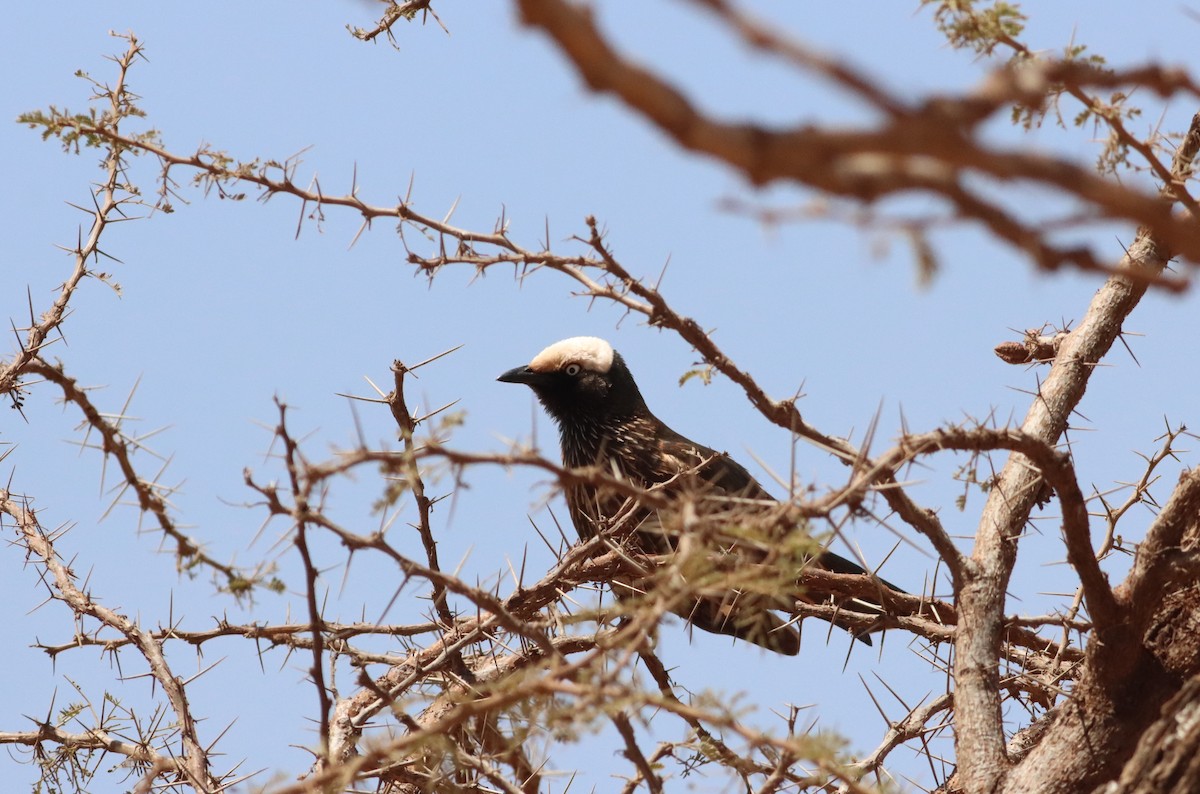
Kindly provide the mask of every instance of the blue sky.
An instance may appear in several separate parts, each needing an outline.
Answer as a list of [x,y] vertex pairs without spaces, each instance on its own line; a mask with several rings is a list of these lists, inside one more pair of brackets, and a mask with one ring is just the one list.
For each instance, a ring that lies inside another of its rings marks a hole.
[[[325,192],[348,192],[354,172],[365,201],[388,205],[410,190],[417,210],[486,232],[503,211],[515,239],[533,247],[546,233],[563,254],[594,214],[626,268],[652,281],[669,261],[662,292],[778,398],[803,388],[802,413],[822,431],[860,439],[878,411],[880,448],[907,425],[921,431],[970,416],[1020,420],[1039,373],[1002,365],[990,350],[1022,328],[1080,317],[1098,283],[1094,276],[1039,273],[968,225],[934,235],[944,270],[922,289],[905,243],[850,226],[818,220],[771,229],[719,207],[726,198],[790,208],[813,198],[798,188],[755,190],[723,165],[685,153],[611,99],[589,94],[548,41],[518,25],[507,3],[439,4],[449,36],[435,24],[397,26],[398,47],[352,39],[345,25],[369,25],[377,7],[366,2],[217,4],[207,7],[105,1],[71,5],[21,3],[5,13],[3,117],[50,105],[82,110],[90,91],[75,70],[111,81],[114,66],[102,57],[124,48],[108,31],[134,31],[148,50],[129,81],[169,149],[185,153],[204,143],[243,159],[301,155],[300,182],[318,177]],[[224,614],[234,621],[279,619],[302,604],[291,547],[275,542],[286,527],[262,523],[241,478],[245,466],[268,480],[281,472],[266,456],[277,395],[295,407],[292,424],[314,460],[353,443],[358,421],[368,439],[390,442],[395,431],[385,410],[350,404],[336,393],[371,394],[364,375],[386,387],[391,360],[417,361],[461,343],[462,350],[421,372],[412,395],[429,407],[460,398],[465,424],[451,438],[459,448],[497,451],[532,434],[554,455],[551,424],[533,410],[530,395],[493,379],[559,338],[585,333],[607,337],[625,355],[654,410],[677,430],[740,458],[766,480],[755,459],[784,474],[792,464],[792,440],[760,418],[728,382],[677,384],[697,358],[684,342],[573,295],[573,285],[547,272],[518,283],[500,268],[480,279],[448,269],[431,284],[414,275],[390,224],[379,223],[352,246],[359,219],[334,210],[296,235],[299,206],[287,197],[236,202],[205,196],[183,183],[175,212],[120,225],[105,236],[120,294],[93,280],[78,293],[55,356],[114,413],[137,383],[130,411],[170,463],[163,480],[183,484],[174,501],[179,518],[221,558],[276,558],[293,589],[246,610],[202,580],[181,579],[132,508],[120,507],[101,520],[110,500],[96,451],[77,452],[77,416],[44,387],[0,425],[0,443],[16,444],[0,475],[36,500],[45,527],[72,526],[58,546],[104,601],[155,625],[173,616],[195,629]],[[846,639],[810,625],[800,659],[777,659],[710,637],[687,638],[677,624],[662,629],[664,654],[690,685],[744,692],[765,725],[781,703],[811,704],[821,727],[845,733],[856,751],[870,750],[885,728],[859,682],[878,674],[912,703],[944,686],[895,633],[878,657],[857,653],[843,669]],[[871,114],[824,85],[739,48],[685,3],[600,4],[601,18],[622,49],[679,81],[700,106],[722,116],[776,123],[865,124]],[[1165,420],[1196,424],[1196,298],[1151,295],[1129,321],[1137,361],[1118,349],[1092,383],[1074,439],[1085,491],[1135,479]],[[7,188],[0,196],[8,231],[0,249],[0,309],[19,327],[48,307],[71,262],[55,245],[73,245],[98,167],[93,151],[75,157],[13,122],[0,129]],[[235,720],[221,746],[229,757],[291,777],[303,768],[315,696],[303,680],[306,661],[273,651],[260,661],[239,641],[170,650],[180,675],[223,662],[189,688],[210,739]],[[917,4],[761,3],[758,8],[797,38],[866,70],[903,97],[964,90],[989,66],[947,46]],[[20,548],[7,546],[0,557],[6,659],[25,684],[0,690],[0,730],[28,729],[21,715],[40,716],[56,688],[61,706],[75,680],[97,703],[106,685],[128,703],[146,704],[149,686],[86,650],[50,662],[28,644],[69,640],[73,623],[61,604],[48,603]],[[527,553],[531,571],[549,561],[526,516],[544,525],[546,485],[535,473],[479,469],[437,520],[443,560],[461,563],[464,578],[488,580]],[[1119,66],[1151,59],[1196,70],[1197,19],[1176,2],[1029,2],[1028,44],[1055,52],[1073,38]],[[397,587],[394,570],[359,559],[346,576],[341,553],[324,543],[332,619],[378,618]],[[1052,521],[1025,545],[1009,610],[1039,612],[1072,585]],[[972,533],[978,494],[958,513],[948,458],[915,473],[915,493],[958,535]],[[1025,136],[998,122],[987,133],[1006,144],[1092,161],[1099,150],[1089,131],[1043,128]],[[333,493],[339,517],[364,529],[379,523],[369,508],[379,486],[366,473]],[[919,542],[899,550],[884,572],[901,586],[919,590],[931,568],[929,550]],[[798,447],[794,465],[801,482],[833,487],[845,471],[816,448]],[[1180,102],[1163,109],[1146,96],[1147,114],[1132,128],[1179,130],[1196,109]],[[852,539],[877,563],[896,539],[865,525]],[[1133,230],[1107,227],[1090,236],[1115,260]],[[418,615],[426,604],[407,589],[386,617],[397,622]],[[1037,211],[1047,197],[1007,186],[1006,199]],[[900,751],[897,768],[927,784],[929,769]],[[31,770],[4,758],[0,778],[32,781]],[[152,192],[154,164],[139,159],[131,175]],[[574,785],[611,786],[602,763]],[[606,760],[614,747],[601,735],[587,757]],[[886,208],[918,212],[930,205],[917,197]],[[1131,516],[1125,534],[1136,539],[1149,513]],[[694,782],[699,790],[720,789],[724,779]]]

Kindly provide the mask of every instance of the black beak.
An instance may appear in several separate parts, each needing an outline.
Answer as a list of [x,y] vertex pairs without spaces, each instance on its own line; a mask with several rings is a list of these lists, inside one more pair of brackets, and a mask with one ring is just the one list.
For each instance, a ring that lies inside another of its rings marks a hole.
[[545,381],[546,373],[534,371],[528,365],[517,367],[507,371],[500,375],[496,380],[506,383],[513,383],[524,384],[532,386]]

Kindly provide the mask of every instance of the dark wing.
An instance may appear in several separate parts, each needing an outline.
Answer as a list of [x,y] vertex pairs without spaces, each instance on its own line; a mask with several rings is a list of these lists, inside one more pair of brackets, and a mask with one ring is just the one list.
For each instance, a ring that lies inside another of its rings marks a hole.
[[[664,458],[673,458],[679,461],[681,468],[694,469],[707,486],[711,486],[715,493],[753,500],[776,501],[744,467],[728,455],[695,443],[667,428],[659,442]],[[816,561],[821,567],[836,573],[861,575],[867,572],[853,561],[826,550]]]
[[[676,457],[685,467],[696,469],[699,476],[719,493],[753,500],[776,501],[746,469],[726,453],[720,453],[692,441],[667,428],[660,439],[661,448],[667,457]],[[868,573],[855,562],[827,550],[816,561],[821,567],[835,573],[860,575]],[[902,592],[898,587],[884,581],[889,588]]]
[[[713,572],[717,574],[716,594],[699,597],[677,612],[691,624],[710,632],[732,636],[784,655],[796,655],[800,648],[800,628],[776,613],[790,611],[791,602],[785,594],[773,595],[764,593],[762,587],[723,586],[724,576],[736,581],[740,567],[743,578],[749,563],[761,561],[764,555],[761,544],[746,545],[735,540],[709,538],[717,553]],[[744,467],[727,455],[697,443],[662,426],[657,437],[658,457],[664,464],[663,481],[676,478],[681,492],[693,494],[700,513],[720,514],[733,508],[730,498],[774,502],[772,498]]]
[[[775,647],[785,640],[780,635],[789,630],[794,633],[798,651],[799,633],[787,626],[768,610],[789,611],[796,594],[786,594],[773,598],[730,591],[734,601],[708,598],[698,602],[690,618],[692,622],[707,630],[737,636],[783,653],[789,652]],[[743,466],[726,454],[717,452],[664,427],[659,435],[660,459],[678,461],[677,471],[692,470],[711,493],[751,500],[776,501]],[[835,573],[861,575],[867,572],[853,561],[829,551],[824,551],[810,563]],[[881,604],[859,601],[844,604],[850,609],[866,607],[871,611],[882,611]],[[873,643],[866,634],[855,634],[856,638],[868,645]],[[755,637],[769,637],[770,645]],[[894,590],[900,590],[886,581],[882,583]],[[740,553],[735,548],[729,548],[729,554]],[[851,629],[834,619],[833,624]],[[744,603],[735,603],[740,596]]]
[[745,498],[774,501],[773,497],[753,478],[747,470],[728,455],[698,444],[668,428],[663,427],[657,440],[661,459],[676,461],[677,470],[670,475],[684,471],[695,471],[698,477],[718,493]]
[[[754,510],[754,501],[767,508],[776,501],[746,469],[729,456],[696,443],[671,430],[652,417],[640,417],[622,427],[622,443],[607,447],[600,465],[612,466],[617,474],[645,487],[659,486],[684,501],[687,496],[710,520],[720,512]],[[776,545],[770,540],[751,541],[733,532],[717,531],[712,543],[714,581],[704,594],[671,610],[705,631],[732,636],[781,654],[796,655],[800,647],[799,625],[776,613],[791,613],[797,598],[793,577],[778,565],[779,582],[756,580],[751,587],[745,576],[771,570],[763,564]],[[666,555],[679,547],[678,516],[661,515],[614,491],[579,483],[567,488],[567,500],[574,526],[585,540],[599,531],[611,531],[630,542],[644,555]],[[643,597],[649,592],[663,592],[657,577],[682,574],[670,565],[649,576],[619,576],[612,581],[613,592],[621,599]],[[864,574],[859,565],[826,551],[814,561],[796,563],[797,568],[813,564],[840,573]],[[862,643],[872,644],[868,635],[855,635]],[[725,527],[737,525],[736,516]]]

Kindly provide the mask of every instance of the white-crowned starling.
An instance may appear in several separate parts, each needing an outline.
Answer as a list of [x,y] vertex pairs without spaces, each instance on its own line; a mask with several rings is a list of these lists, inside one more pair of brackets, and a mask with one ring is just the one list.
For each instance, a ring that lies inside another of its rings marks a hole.
[[[795,585],[799,569],[809,565],[838,573],[865,574],[858,565],[829,551],[814,553],[808,537],[742,465],[727,456],[692,441],[669,428],[649,410],[625,362],[607,341],[593,337],[575,337],[550,345],[527,364],[501,374],[500,382],[528,384],[558,426],[564,466],[574,469],[593,467],[596,477],[583,477],[567,485],[565,494],[572,522],[583,540],[607,531],[644,555],[661,555],[681,551],[685,538],[699,538],[707,564],[676,572],[678,576],[694,575],[698,580],[689,600],[671,608],[699,628],[740,638],[781,654],[795,655],[801,646],[798,624],[775,613],[791,611],[798,598],[809,600]],[[651,575],[613,581],[617,596],[628,599],[655,586]],[[641,498],[604,482],[613,477],[652,494]],[[843,598],[836,606],[863,604]],[[755,581],[753,572],[775,571]],[[854,636],[870,645],[870,638],[861,632]]]

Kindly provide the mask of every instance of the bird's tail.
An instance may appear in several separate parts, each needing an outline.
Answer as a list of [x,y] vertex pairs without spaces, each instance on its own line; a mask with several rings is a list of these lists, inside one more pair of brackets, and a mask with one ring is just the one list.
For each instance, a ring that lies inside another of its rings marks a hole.
[[695,600],[688,611],[680,610],[679,614],[691,624],[708,632],[724,634],[749,642],[776,653],[792,656],[797,655],[800,649],[799,624],[785,620],[770,610],[779,608],[779,604],[762,596],[745,594],[731,589],[723,598],[705,597]]
[[[869,573],[854,562],[832,552],[826,551],[816,559],[817,566],[828,571],[841,574],[864,575]],[[833,600],[834,605],[859,613],[863,612],[881,614],[885,612],[885,606],[874,598],[857,597],[852,599]],[[868,634],[857,626],[851,625],[850,621],[843,621],[835,617],[829,621],[834,625],[847,630],[858,640],[868,645],[873,644]],[[879,583],[891,590],[901,593],[906,592],[884,579],[878,579]]]
[[[692,602],[689,608],[677,612],[691,624],[706,631],[729,635],[783,655],[796,655],[800,649],[801,637],[799,620],[781,617],[777,612],[790,612],[797,597],[803,598],[804,594],[768,595],[770,588],[754,592],[731,586],[719,595],[703,595]],[[858,641],[872,647],[873,642],[868,632],[863,630],[861,620],[851,620],[843,613],[882,614],[886,609],[875,599],[858,597],[820,601],[814,599],[812,603],[828,603],[836,608],[833,616],[828,619],[831,624],[847,631]],[[868,572],[854,562],[827,550],[814,561],[817,566],[833,573],[863,575]],[[900,593],[905,592],[885,580],[879,580],[883,585]]]

